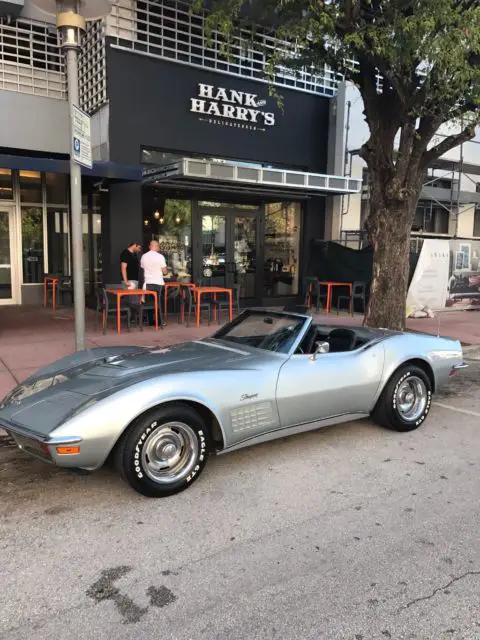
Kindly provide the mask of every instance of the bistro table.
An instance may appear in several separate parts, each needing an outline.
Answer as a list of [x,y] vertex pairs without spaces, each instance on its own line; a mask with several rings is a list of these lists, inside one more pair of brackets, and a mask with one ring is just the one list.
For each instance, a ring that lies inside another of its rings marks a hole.
[[196,285],[192,283],[188,282],[165,281],[164,286],[164,317],[166,322],[168,311],[168,292],[169,288],[178,288],[181,290],[182,287],[184,287],[192,289],[196,289]]
[[326,309],[326,313],[329,314],[331,310],[332,300],[333,287],[349,287],[349,293],[351,298],[352,294],[352,282],[322,281],[319,281],[319,285],[327,287],[327,296]]
[[158,304],[159,304],[157,292],[152,290],[136,289],[127,289],[107,288],[106,293],[116,296],[117,316],[117,332],[120,336],[121,330],[121,299],[125,296],[135,296],[140,297],[148,295],[152,295],[154,299],[155,327],[158,332]]
[[[193,292],[196,297],[196,328],[200,327],[201,308],[200,307],[202,294],[213,294],[214,300],[216,300],[216,295],[219,293],[226,293],[229,297],[229,318],[231,322],[233,319],[233,297],[231,288],[227,288],[215,286],[196,286],[193,290]],[[214,320],[216,320],[217,311],[214,307]]]
[[49,286],[51,285],[52,291],[52,308],[55,312],[56,308],[56,288],[59,281],[59,276],[44,275],[44,306],[47,306],[47,295]]

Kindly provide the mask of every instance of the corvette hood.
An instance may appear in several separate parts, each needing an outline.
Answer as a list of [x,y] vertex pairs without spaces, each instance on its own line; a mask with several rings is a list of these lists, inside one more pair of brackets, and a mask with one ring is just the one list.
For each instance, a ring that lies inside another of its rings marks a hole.
[[228,347],[212,340],[207,340],[166,347],[132,347],[95,349],[78,353],[58,361],[40,370],[15,388],[0,404],[0,422],[5,426],[16,424],[41,433],[47,433],[60,425],[70,415],[92,399],[156,376],[179,373],[222,369],[227,370],[238,368],[254,368],[256,356],[250,352]]

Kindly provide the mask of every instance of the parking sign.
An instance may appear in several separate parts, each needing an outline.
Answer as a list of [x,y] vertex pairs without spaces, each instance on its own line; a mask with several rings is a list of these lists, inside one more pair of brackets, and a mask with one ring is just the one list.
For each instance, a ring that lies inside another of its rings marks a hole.
[[84,112],[74,105],[72,108],[72,157],[74,161],[81,165],[91,169],[92,168],[91,129],[90,117]]

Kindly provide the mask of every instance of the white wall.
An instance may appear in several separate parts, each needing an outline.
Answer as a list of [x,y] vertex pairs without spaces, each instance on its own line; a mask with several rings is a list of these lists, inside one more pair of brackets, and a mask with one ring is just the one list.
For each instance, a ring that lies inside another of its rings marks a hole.
[[460,208],[458,217],[457,228],[457,237],[469,238],[473,236],[474,224],[475,205],[468,204]]
[[[350,127],[346,133],[348,137],[347,144],[347,151],[354,151],[359,150],[369,136],[369,129],[363,114],[363,101],[357,88],[350,83],[346,90],[346,103],[350,102],[350,112],[349,123],[346,120],[345,127]],[[361,205],[361,194],[348,197],[344,197],[343,202],[342,231],[356,231],[360,228]],[[366,166],[363,160],[357,155],[353,154],[351,157],[351,176],[362,179],[362,169]]]
[[20,93],[14,91],[0,90],[0,146],[27,150],[66,154],[70,152],[69,116],[68,105],[66,101]]

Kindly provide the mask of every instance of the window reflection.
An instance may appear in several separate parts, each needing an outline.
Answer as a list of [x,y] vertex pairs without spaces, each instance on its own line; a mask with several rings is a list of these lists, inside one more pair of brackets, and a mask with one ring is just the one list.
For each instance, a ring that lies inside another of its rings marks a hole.
[[83,258],[83,268],[85,289],[88,293],[90,286],[90,269],[91,253],[89,250],[89,216],[88,209],[84,208],[82,215],[82,236]]
[[234,258],[237,284],[240,284],[241,297],[250,298],[255,297],[257,268],[257,256],[256,252],[257,242],[257,219],[253,216],[241,216],[235,218],[234,235]]
[[94,283],[95,287],[101,286],[102,278],[102,254],[101,241],[102,221],[100,213],[94,206],[94,210],[92,214],[92,225],[93,247],[92,246],[93,253],[92,258]]
[[166,257],[168,271],[168,277],[172,277],[177,280],[191,280],[191,201],[167,199],[154,211],[149,220],[147,240],[152,239],[159,239],[161,253]]
[[265,237],[265,295],[270,296],[296,295],[298,291],[298,268],[299,252],[301,203],[284,203],[266,204]]
[[202,278],[207,280],[208,284],[216,286],[225,286],[226,268],[226,217],[221,215],[202,215]]
[[47,226],[48,248],[48,267],[50,273],[66,275],[70,275],[70,245],[69,222],[69,216],[66,209],[51,207],[47,207]]
[[42,207],[28,207],[22,206],[21,211],[22,247],[23,279],[23,283],[41,283],[43,280],[44,250],[43,241],[43,216]]
[[46,196],[48,204],[67,205],[68,203],[67,177],[65,174],[51,173],[45,173],[46,187]]
[[20,190],[20,198],[22,202],[29,203],[42,203],[43,199],[42,194],[42,186],[41,173],[36,171],[23,170],[19,172]]
[[10,242],[10,230],[9,211],[2,211],[0,207],[0,291],[0,299],[8,299],[12,298],[12,280],[11,265]]

